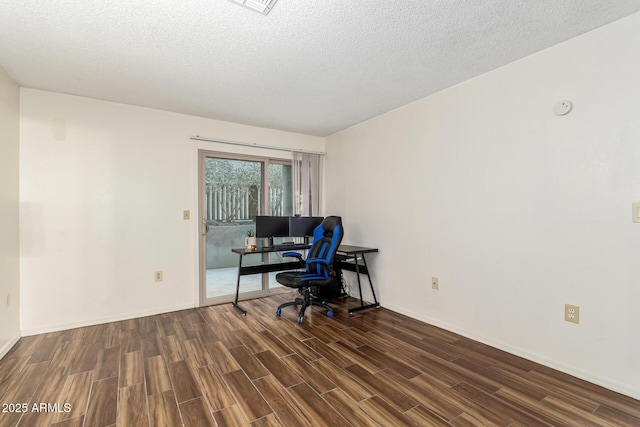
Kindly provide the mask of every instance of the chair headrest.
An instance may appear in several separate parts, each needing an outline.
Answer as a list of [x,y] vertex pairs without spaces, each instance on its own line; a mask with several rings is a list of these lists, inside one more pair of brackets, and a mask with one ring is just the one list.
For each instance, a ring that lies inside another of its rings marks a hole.
[[327,216],[329,217],[325,217],[321,225],[323,229],[323,234],[326,236],[333,233],[333,232],[338,226],[342,227],[341,217],[339,216]]

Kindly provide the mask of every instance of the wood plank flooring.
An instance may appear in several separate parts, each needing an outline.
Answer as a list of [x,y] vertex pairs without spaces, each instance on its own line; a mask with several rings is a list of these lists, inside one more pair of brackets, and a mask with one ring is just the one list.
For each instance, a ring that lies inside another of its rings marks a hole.
[[383,309],[372,309],[351,317],[346,314],[346,300],[336,300],[336,317],[327,319],[322,309],[313,308],[302,325],[296,324],[297,310],[286,307],[282,317],[275,316],[275,307],[290,296],[285,295],[244,302],[249,313],[245,318],[229,304],[177,312],[22,338],[0,363],[0,427],[207,426],[479,426],[640,426],[640,402],[485,345]]

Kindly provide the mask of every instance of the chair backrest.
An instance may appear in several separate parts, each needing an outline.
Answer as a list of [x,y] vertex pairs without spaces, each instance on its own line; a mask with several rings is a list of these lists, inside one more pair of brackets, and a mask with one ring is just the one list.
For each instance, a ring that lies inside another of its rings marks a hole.
[[[333,271],[333,264],[336,252],[341,242],[344,233],[340,216],[327,216],[320,225],[316,227],[313,234],[314,240],[307,257],[306,269],[309,273],[318,274],[328,278]],[[326,264],[308,262],[317,259],[322,259],[326,261]]]

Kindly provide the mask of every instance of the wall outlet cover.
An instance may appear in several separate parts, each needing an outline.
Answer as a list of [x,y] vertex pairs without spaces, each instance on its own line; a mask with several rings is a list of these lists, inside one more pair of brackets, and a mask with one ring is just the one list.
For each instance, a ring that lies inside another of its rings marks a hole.
[[579,324],[579,306],[569,304],[565,304],[565,321],[574,323]]

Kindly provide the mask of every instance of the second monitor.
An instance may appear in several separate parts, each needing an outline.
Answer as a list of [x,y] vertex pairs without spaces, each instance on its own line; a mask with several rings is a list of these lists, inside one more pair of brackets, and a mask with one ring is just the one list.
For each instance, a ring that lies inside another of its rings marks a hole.
[[291,216],[288,221],[289,233],[289,237],[304,237],[313,236],[313,233],[316,227],[322,223],[324,217],[313,217]]

